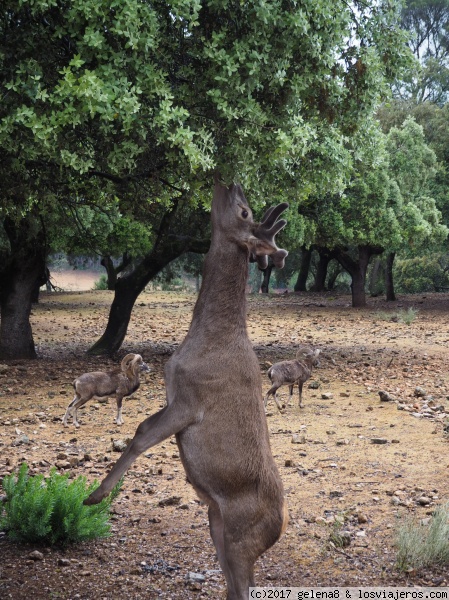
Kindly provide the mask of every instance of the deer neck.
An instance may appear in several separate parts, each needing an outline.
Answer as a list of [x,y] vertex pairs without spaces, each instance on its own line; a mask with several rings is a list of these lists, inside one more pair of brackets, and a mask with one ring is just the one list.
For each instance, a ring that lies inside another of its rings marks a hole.
[[213,239],[204,263],[202,286],[194,309],[191,327],[191,333],[200,328],[203,333],[209,333],[215,336],[233,335],[237,332],[243,332],[246,337],[246,289],[248,274],[248,251],[233,244],[225,244]]

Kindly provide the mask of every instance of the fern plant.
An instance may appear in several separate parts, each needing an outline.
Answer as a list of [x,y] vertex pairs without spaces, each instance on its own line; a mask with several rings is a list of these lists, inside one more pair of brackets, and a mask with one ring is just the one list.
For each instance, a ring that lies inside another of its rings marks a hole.
[[9,538],[15,541],[48,545],[58,544],[63,545],[110,535],[109,512],[110,505],[120,491],[122,480],[117,484],[110,496],[97,505],[89,506],[83,505],[83,500],[100,484],[95,480],[89,487],[85,477],[81,476],[69,483],[69,475],[60,475],[55,468],[51,469],[49,477],[45,479],[43,475],[29,476],[27,463],[22,463],[17,475],[12,474],[4,477],[2,485],[6,495],[0,516],[0,529],[7,532]]

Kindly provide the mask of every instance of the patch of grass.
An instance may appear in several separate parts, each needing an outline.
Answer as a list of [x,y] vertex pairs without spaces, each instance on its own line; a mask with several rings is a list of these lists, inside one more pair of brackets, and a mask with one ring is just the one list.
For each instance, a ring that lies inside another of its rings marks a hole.
[[399,569],[406,570],[410,568],[419,569],[434,566],[443,566],[449,564],[449,503],[437,508],[428,524],[423,524],[421,520],[410,517],[405,518],[397,529],[396,541],[397,553],[397,565]]
[[410,325],[416,318],[419,312],[419,310],[412,307],[410,307],[405,311],[400,311],[398,312],[398,316],[399,322],[406,323],[404,324]]
[[403,323],[409,325],[415,320],[420,310],[410,307],[406,310],[400,310],[393,312],[379,311],[374,314],[374,318],[378,320]]
[[17,474],[6,475],[3,479],[2,486],[6,494],[6,498],[1,508],[0,519],[0,529],[5,531],[11,540],[26,543],[36,543],[46,545],[65,545],[110,535],[109,510],[111,503],[117,496],[122,484],[121,480],[110,495],[97,505],[84,506],[83,501],[100,484],[96,481],[88,487],[85,477],[81,476],[69,483],[69,475],[60,475],[55,468],[51,469],[49,477],[45,479],[43,475],[29,476],[27,463],[23,463]]

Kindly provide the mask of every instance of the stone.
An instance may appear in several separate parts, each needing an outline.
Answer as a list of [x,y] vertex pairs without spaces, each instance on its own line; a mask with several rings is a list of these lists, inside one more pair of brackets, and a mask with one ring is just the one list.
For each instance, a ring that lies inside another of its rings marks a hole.
[[37,550],[33,550],[28,556],[28,558],[34,561],[42,561],[44,557],[44,555],[40,552]]
[[357,513],[357,520],[359,524],[364,524],[368,522],[368,517],[363,513]]
[[71,465],[69,461],[61,460],[55,462],[55,466],[59,469],[61,470],[70,469]]
[[129,440],[115,439],[117,440],[111,439],[112,443],[112,450],[116,452],[122,452],[126,449]]
[[385,402],[394,402],[395,400],[388,392],[382,391],[377,392],[379,393],[380,401]]
[[343,492],[338,490],[333,490],[329,492],[330,499],[331,498],[339,498],[343,496]]
[[340,439],[336,441],[336,445],[339,446],[349,445],[349,440],[347,439]]
[[16,440],[11,444],[14,446],[25,445],[29,445],[31,442],[29,438],[26,434],[23,434],[16,438]]
[[426,392],[425,389],[419,386],[417,386],[414,391],[414,396],[417,397],[422,397],[426,396]]
[[180,504],[181,498],[177,496],[173,496],[168,498],[160,500],[157,504],[161,507],[178,505]]
[[306,443],[306,439],[304,435],[297,434],[293,434],[292,437],[291,443],[294,444],[304,444]]
[[189,572],[187,576],[187,578],[190,582],[194,582],[199,583],[204,582],[206,579],[204,575],[200,573],[190,572]]
[[331,393],[322,393],[320,398],[326,400],[333,399],[333,394]]
[[71,564],[69,559],[63,558],[59,558],[57,564],[62,567],[67,567]]
[[371,440],[370,440],[372,444],[382,445],[383,444],[387,444],[388,442],[389,441],[385,438],[371,438]]
[[422,496],[417,499],[417,503],[422,506],[426,506],[430,504],[431,502],[430,498],[429,498],[426,496]]

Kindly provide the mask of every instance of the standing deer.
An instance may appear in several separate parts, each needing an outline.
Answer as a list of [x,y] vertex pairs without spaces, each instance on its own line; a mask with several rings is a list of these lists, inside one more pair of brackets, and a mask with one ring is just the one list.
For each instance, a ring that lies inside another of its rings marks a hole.
[[66,412],[63,418],[63,426],[68,427],[68,419],[72,414],[75,427],[80,427],[77,417],[77,411],[92,398],[96,398],[100,399],[115,396],[117,405],[116,425],[123,425],[122,410],[122,406],[123,398],[129,396],[140,388],[140,381],[139,377],[141,372],[145,372],[150,370],[148,366],[143,360],[141,355],[132,353],[126,355],[122,360],[120,366],[108,372],[96,371],[83,374],[74,380],[73,385],[75,392],[74,398],[67,408]]
[[260,268],[266,267],[268,254],[276,266],[283,267],[287,251],[277,248],[274,237],[287,223],[277,218],[289,205],[281,204],[268,210],[260,224],[255,222],[240,185],[223,186],[216,177],[211,211],[212,231],[211,246],[205,260],[202,286],[194,309],[190,328],[184,340],[166,364],[165,371],[167,405],[140,424],[133,439],[99,487],[85,500],[85,504],[96,504],[108,495],[124,473],[141,453],[174,434],[188,479],[200,497],[208,506],[210,532],[227,585],[227,600],[247,600],[249,587],[254,585],[254,564],[258,557],[277,541],[288,523],[282,483],[271,452],[267,425],[261,398],[262,384],[259,364],[247,334],[246,323],[246,291],[249,259],[257,261]]
[[295,360],[283,361],[273,364],[267,372],[267,374],[272,384],[266,395],[264,403],[266,409],[269,396],[273,395],[275,401],[279,411],[282,412],[282,408],[277,398],[277,389],[283,385],[289,385],[289,397],[285,405],[287,407],[292,397],[294,385],[298,385],[299,397],[299,408],[303,407],[302,397],[303,385],[310,378],[313,367],[319,365],[319,355],[321,351],[319,349],[315,350],[308,347],[301,347],[297,352]]

